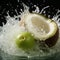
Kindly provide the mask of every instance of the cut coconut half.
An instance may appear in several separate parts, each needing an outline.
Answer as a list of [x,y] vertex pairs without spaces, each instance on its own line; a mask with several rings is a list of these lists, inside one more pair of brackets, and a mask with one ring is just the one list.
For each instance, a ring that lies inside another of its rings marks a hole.
[[28,31],[33,34],[36,39],[41,41],[45,41],[50,38],[54,36],[58,30],[58,26],[57,26],[56,22],[50,19],[48,19],[42,16],[43,15],[33,14],[27,14],[29,15],[25,16],[24,21],[25,26]]

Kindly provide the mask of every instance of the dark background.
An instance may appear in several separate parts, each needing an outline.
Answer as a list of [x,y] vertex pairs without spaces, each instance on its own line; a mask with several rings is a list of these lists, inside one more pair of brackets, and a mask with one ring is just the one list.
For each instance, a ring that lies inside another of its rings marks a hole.
[[[26,4],[26,5],[30,7],[29,11],[30,10],[31,13],[33,9],[34,11],[35,8],[31,6],[35,5],[39,6],[40,10],[44,7],[48,5],[50,6],[50,9],[47,9],[51,12],[46,11],[48,12],[46,13],[51,15],[50,19],[51,17],[52,19],[52,16],[56,13],[57,9],[60,9],[60,4],[59,0],[0,0],[0,26],[2,26],[2,22],[4,22],[5,25],[6,21],[5,16],[7,16],[7,10],[9,14],[12,18],[14,15],[19,15],[20,13],[19,14],[20,10],[21,9],[25,10],[24,9],[22,5],[22,2]],[[15,10],[17,10],[18,13],[17,14]],[[47,15],[46,14],[46,16],[47,16]]]

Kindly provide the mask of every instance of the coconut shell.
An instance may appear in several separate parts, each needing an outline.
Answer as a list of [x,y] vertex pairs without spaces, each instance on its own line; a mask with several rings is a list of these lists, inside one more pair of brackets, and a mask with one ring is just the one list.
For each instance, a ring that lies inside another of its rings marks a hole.
[[50,38],[46,40],[45,41],[46,44],[50,47],[54,46],[57,42],[59,37],[59,29],[57,29],[57,31],[54,36],[53,36]]

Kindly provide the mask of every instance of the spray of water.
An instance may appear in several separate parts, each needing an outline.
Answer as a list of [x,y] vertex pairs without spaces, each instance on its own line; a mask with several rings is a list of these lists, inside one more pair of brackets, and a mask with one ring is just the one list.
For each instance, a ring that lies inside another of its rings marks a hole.
[[[19,25],[20,22],[18,18],[20,17],[21,19],[24,18],[25,15],[29,13],[29,7],[24,4],[22,5],[24,6],[24,12],[21,13],[20,11],[21,15],[15,16],[14,17],[10,17],[10,15],[8,14],[8,11],[7,14],[9,15],[6,17],[7,23],[5,25],[3,25],[3,27],[0,27],[0,49],[6,53],[10,54],[11,55],[23,56],[24,55],[24,56],[28,56],[28,57],[31,55],[32,56],[36,55],[37,56],[39,55],[39,56],[46,56],[47,55],[47,56],[56,53],[56,52],[60,52],[60,49],[59,48],[60,48],[60,41],[57,42],[56,46],[52,47],[52,48],[47,48],[48,52],[45,53],[43,52],[42,48],[39,49],[39,47],[37,45],[36,48],[28,52],[27,54],[26,52],[22,51],[22,50],[17,48],[15,44],[15,37],[20,34],[20,33],[27,30],[25,30],[25,27],[22,26],[20,26],[20,24]],[[49,8],[49,6],[44,7],[41,11],[40,11],[38,6],[34,5],[34,7],[36,7],[35,11],[32,11],[32,12],[36,12],[36,13],[42,14],[45,11],[45,9]],[[60,21],[59,15],[60,16],[59,13],[60,13],[60,10],[57,11],[56,15],[53,16],[52,20],[55,20],[57,22],[58,26],[60,26],[59,20]],[[23,10],[21,9],[21,11]],[[36,51],[35,49],[37,49]],[[17,20],[16,19],[17,18]],[[18,0],[19,1],[19,0]],[[16,11],[17,12],[17,11]],[[46,48],[45,48],[46,49]],[[35,50],[35,51],[34,50]],[[32,52],[31,52],[32,51]]]

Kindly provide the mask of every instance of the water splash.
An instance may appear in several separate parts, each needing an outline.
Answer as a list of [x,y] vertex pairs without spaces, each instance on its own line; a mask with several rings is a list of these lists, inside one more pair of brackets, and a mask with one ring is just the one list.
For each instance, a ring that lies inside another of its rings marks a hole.
[[53,16],[52,20],[55,20],[57,23],[59,27],[60,25],[60,11],[59,8],[56,14],[56,15]]
[[[12,36],[14,36],[15,37],[15,35],[18,35],[19,34],[19,32],[25,31],[25,28],[24,27],[20,27],[20,25],[19,25],[19,19],[16,20],[16,18],[19,18],[20,17],[21,18],[22,17],[23,18],[25,14],[28,14],[29,13],[29,7],[27,6],[23,3],[24,11],[22,11],[22,9],[21,10],[22,12],[20,12],[21,13],[21,15],[18,15],[17,10],[15,10],[18,16],[10,17],[9,13],[8,13],[9,11],[7,12],[8,16],[6,17],[7,23],[5,25],[3,24],[3,27],[0,27],[0,30],[1,32],[0,32],[0,47],[5,52],[10,54],[13,54],[13,55],[26,55],[29,57],[24,51],[22,51],[20,52],[20,50],[19,49],[16,49],[16,47],[14,46],[14,43],[11,42],[12,39],[14,40],[14,38]],[[48,49],[49,50],[49,52],[45,53],[41,49],[38,49],[36,46],[37,50],[35,51],[32,50],[33,51],[33,54],[31,53],[31,50],[30,53],[32,55],[34,54],[34,55],[38,55],[41,56],[42,55],[42,56],[46,56],[47,55],[47,56],[55,53],[55,52],[60,52],[60,51],[59,51],[60,49],[58,47],[60,46],[60,44],[57,45],[56,47],[54,47],[53,49]],[[50,6],[47,6],[45,7],[40,11],[39,7],[35,5],[33,6],[36,8],[35,11],[32,11],[32,12],[35,12],[40,14],[45,13],[45,9],[49,8]],[[52,20],[55,20],[57,22],[58,26],[60,26],[59,20],[60,21],[60,18],[59,18],[60,14],[59,13],[60,13],[60,10],[57,11],[56,15],[53,16]],[[7,44],[8,44],[8,47]],[[13,45],[11,46],[11,45]],[[23,17],[22,16],[23,16]],[[49,16],[50,17],[50,16]],[[9,39],[10,38],[10,39]],[[15,50],[14,50],[15,49]],[[59,49],[59,50],[58,49]],[[22,53],[21,53],[22,52]]]
[[44,10],[50,7],[48,6],[47,6],[43,8],[42,9],[40,12],[41,15],[42,13],[46,11]]

